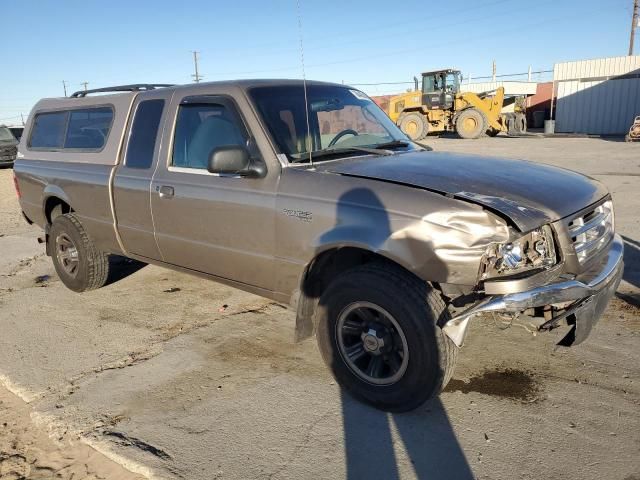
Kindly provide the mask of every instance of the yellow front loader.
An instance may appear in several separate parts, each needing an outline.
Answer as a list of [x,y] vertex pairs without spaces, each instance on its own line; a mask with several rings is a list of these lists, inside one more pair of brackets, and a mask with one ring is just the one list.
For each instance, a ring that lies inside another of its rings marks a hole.
[[393,97],[389,104],[389,117],[413,140],[419,141],[434,132],[455,131],[461,138],[477,138],[484,135],[494,136],[501,132],[514,134],[526,132],[526,118],[522,112],[502,113],[504,102],[504,87],[499,87],[493,92],[478,94],[470,92],[460,92],[460,71],[451,69],[434,71],[422,73],[422,89],[409,92]]

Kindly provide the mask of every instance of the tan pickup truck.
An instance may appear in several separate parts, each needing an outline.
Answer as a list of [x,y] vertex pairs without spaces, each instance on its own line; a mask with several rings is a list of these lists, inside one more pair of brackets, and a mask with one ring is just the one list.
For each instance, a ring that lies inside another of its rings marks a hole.
[[469,323],[486,311],[554,333],[566,347],[584,341],[618,285],[623,271],[623,244],[614,231],[614,214],[610,195],[599,182],[570,171],[528,162],[434,152],[410,141],[363,92],[343,85],[285,80],[244,80],[183,86],[133,85],[75,93],[71,98],[43,99],[31,111],[15,164],[16,186],[25,218],[44,228],[47,250],[63,283],[77,293],[104,286],[110,269],[109,255],[120,255],[209,278],[287,304],[297,311],[296,333],[299,340],[315,334],[323,357],[340,384],[356,397],[379,408],[396,411],[413,409],[440,392],[450,378]]

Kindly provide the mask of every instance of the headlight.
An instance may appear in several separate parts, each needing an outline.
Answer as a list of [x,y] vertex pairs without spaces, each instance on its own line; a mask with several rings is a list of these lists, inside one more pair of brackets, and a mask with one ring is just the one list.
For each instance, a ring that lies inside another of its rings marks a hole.
[[557,263],[556,251],[551,228],[547,225],[529,232],[516,240],[507,243],[493,244],[488,248],[484,258],[484,262],[480,274],[480,279],[488,279],[498,277],[503,277],[528,272],[539,271],[551,267]]

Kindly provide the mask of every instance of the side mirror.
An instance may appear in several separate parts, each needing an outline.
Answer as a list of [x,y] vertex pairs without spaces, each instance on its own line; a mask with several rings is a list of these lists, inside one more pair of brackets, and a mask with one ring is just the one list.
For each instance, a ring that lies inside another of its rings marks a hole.
[[235,175],[246,176],[260,176],[264,168],[253,165],[247,148],[239,145],[229,145],[216,148],[210,153],[207,169],[210,173]]

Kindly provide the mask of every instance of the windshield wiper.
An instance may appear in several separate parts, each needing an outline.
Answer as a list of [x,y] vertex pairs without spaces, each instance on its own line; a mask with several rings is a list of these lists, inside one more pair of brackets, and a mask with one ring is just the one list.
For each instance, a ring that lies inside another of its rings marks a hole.
[[393,140],[388,142],[372,145],[372,147],[379,149],[389,149],[407,147],[409,146],[409,142],[404,141],[400,140]]
[[[336,148],[319,150],[311,153],[311,159],[313,160],[335,156],[339,156],[355,152],[361,152],[370,154],[387,156],[388,155],[393,155],[393,152],[389,150],[379,148],[375,148],[355,146],[350,147]],[[306,154],[297,159],[293,160],[293,163],[303,162],[309,159],[307,152]]]

